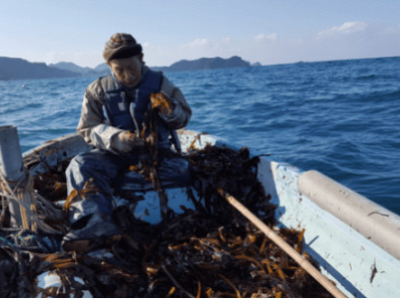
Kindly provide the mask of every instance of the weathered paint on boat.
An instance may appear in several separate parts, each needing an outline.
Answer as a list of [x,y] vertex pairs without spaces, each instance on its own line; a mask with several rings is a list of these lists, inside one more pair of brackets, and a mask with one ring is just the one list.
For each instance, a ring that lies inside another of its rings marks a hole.
[[[369,218],[372,226],[380,227],[382,220],[378,218],[372,219],[370,213],[375,212],[386,212],[384,208],[374,203],[368,207],[372,210],[361,216],[356,217],[361,209],[365,204],[365,200],[360,196],[355,198],[356,205],[351,208],[332,203],[340,209],[333,213],[319,206],[318,202],[311,200],[305,193],[299,190],[299,185],[309,173],[303,172],[295,167],[283,164],[271,163],[271,171],[273,175],[277,196],[273,198],[273,202],[278,205],[276,216],[280,226],[305,229],[304,242],[304,249],[320,266],[323,274],[335,282],[340,290],[348,296],[361,297],[400,297],[400,288],[398,284],[400,276],[400,263],[399,259],[373,242],[370,236],[363,236],[359,231],[369,233],[356,222],[364,223]],[[400,233],[398,224],[399,216],[391,212],[388,217],[393,221],[390,228],[381,228],[382,231],[375,234],[386,235],[396,229]],[[347,223],[341,220],[341,211],[347,209],[347,214],[354,215],[353,223]],[[338,188],[337,192],[344,191],[349,192],[349,190],[330,179],[326,178],[322,184],[334,184]],[[341,202],[346,202],[349,195],[343,192]],[[325,201],[324,206],[329,205],[330,197],[326,197],[321,200]],[[392,242],[388,241],[385,248],[390,249]],[[269,180],[261,175],[261,180]],[[393,240],[399,238],[397,233]]]
[[[400,263],[399,259],[400,217],[321,174],[315,171],[304,172],[293,166],[270,161],[262,156],[259,166],[258,176],[267,193],[271,194],[273,203],[277,205],[276,216],[278,226],[305,230],[304,241],[304,249],[320,266],[323,274],[332,280],[342,292],[351,297],[400,297],[400,287],[398,283],[400,276]],[[42,173],[62,160],[90,148],[78,134],[71,134],[49,142],[24,154],[25,165],[31,165],[31,173]],[[228,144],[224,140],[205,134],[188,131],[180,131],[179,136],[184,152],[192,145],[197,149],[203,148],[206,144]],[[157,194],[153,192],[148,192],[141,208],[136,210],[136,216],[153,223],[160,221]],[[189,205],[185,189],[178,188],[167,190],[169,199],[173,199],[175,209],[179,211],[180,204]],[[150,208],[149,215],[143,213],[146,208]]]

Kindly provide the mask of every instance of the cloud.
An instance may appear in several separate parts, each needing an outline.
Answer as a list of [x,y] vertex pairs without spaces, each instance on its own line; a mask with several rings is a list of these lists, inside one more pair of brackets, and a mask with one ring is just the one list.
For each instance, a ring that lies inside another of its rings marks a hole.
[[144,48],[148,48],[152,46],[149,42],[143,42],[145,43],[141,43],[142,47]]
[[257,35],[253,38],[256,41],[277,41],[278,38],[276,33],[272,33],[268,35],[261,33]]
[[222,46],[226,46],[228,44],[232,41],[232,38],[228,37],[223,37],[225,38],[217,39],[213,40],[213,39],[202,38],[198,38],[191,42],[183,46],[185,47],[189,46],[190,47],[204,47],[204,46],[217,48]]
[[190,43],[188,44],[191,46],[202,46],[209,45],[211,42],[211,40],[204,38],[200,38],[196,39]]
[[329,37],[337,35],[346,35],[364,31],[368,28],[368,24],[364,22],[358,21],[354,21],[356,22],[346,22],[339,26],[333,26],[332,28],[325,30],[322,31],[317,34],[317,37]]
[[232,41],[232,38],[230,37],[224,37],[226,38],[222,38],[221,41],[221,42],[226,43],[228,43]]

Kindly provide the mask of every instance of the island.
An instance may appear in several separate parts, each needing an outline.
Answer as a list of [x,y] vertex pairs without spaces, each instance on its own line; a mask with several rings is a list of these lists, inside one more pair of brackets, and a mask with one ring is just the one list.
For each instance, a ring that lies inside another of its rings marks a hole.
[[211,58],[202,58],[194,60],[182,60],[175,63],[168,67],[152,67],[153,70],[168,71],[181,71],[204,70],[213,69],[234,68],[249,67],[252,65],[238,56],[230,57],[232,58],[224,59],[219,57]]
[[55,78],[72,77],[77,76],[77,73],[72,72],[48,66],[44,63],[31,63],[26,60],[18,58],[0,57],[0,80],[13,80],[24,79],[47,78]]
[[[70,62],[61,62],[54,64],[47,65],[44,63],[32,63],[19,58],[0,57],[0,80],[34,79],[47,78],[77,77],[84,76],[104,76],[110,74],[110,70],[107,64],[103,63],[94,68],[82,67]],[[182,71],[205,70],[213,69],[236,68],[257,66],[261,65],[258,63],[252,65],[238,56],[234,56],[226,59],[220,57],[208,58],[202,58],[194,60],[181,60],[169,66],[159,67],[149,67],[154,70],[166,72],[173,71]]]

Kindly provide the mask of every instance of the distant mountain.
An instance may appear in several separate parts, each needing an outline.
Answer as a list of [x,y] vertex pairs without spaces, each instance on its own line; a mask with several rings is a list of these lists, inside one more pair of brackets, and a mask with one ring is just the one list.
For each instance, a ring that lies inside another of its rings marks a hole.
[[61,62],[54,64],[50,64],[49,67],[57,68],[63,70],[70,71],[75,73],[84,74],[89,73],[94,71],[90,68],[86,67],[81,67],[71,62]]
[[200,70],[213,69],[230,68],[247,67],[251,67],[250,63],[244,60],[238,56],[234,56],[228,59],[224,59],[219,57],[211,58],[202,58],[194,60],[182,60],[175,63],[168,67],[151,67],[155,70],[168,71],[181,71]]
[[[228,59],[224,59],[219,57],[211,58],[202,58],[195,60],[182,60],[175,63],[170,66],[156,67],[149,67],[153,70],[160,71],[178,71],[197,70],[212,69],[225,68],[248,67],[252,65],[250,63],[237,56],[234,56]],[[100,75],[98,76],[106,75],[110,74],[110,70],[109,66],[105,62],[99,65],[92,69],[88,68],[83,68],[76,65],[72,63],[61,62],[50,66],[53,66],[65,70],[71,71],[79,73],[83,76]],[[256,66],[261,65],[256,63]]]
[[105,63],[103,63],[99,65],[94,68],[95,71],[98,72],[103,73],[105,72],[109,74],[110,72],[110,67]]
[[[94,68],[82,67],[70,62],[61,62],[54,64],[47,65],[43,63],[31,63],[25,60],[17,58],[0,57],[0,80],[24,79],[47,78],[67,77],[90,76],[102,76],[110,74],[110,67],[105,63],[103,63]],[[234,56],[228,59],[224,59],[219,57],[211,58],[202,58],[195,60],[182,60],[175,63],[168,67],[151,67],[153,70],[168,71],[182,71],[197,70],[214,69],[227,68],[250,67],[250,63],[237,56]]]
[[63,70],[69,71],[80,74],[82,76],[98,76],[107,75],[110,73],[108,65],[104,63],[99,65],[93,69],[88,67],[81,67],[73,63],[69,62],[61,62],[54,64],[50,64],[49,66],[57,68]]
[[0,80],[30,79],[37,78],[55,78],[70,77],[79,76],[77,73],[48,66],[44,63],[32,63],[22,59],[18,58],[0,57]]

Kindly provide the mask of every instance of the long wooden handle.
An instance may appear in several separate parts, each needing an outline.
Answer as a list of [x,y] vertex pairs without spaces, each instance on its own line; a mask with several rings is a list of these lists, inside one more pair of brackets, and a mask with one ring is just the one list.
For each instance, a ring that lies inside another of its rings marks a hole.
[[295,250],[288,244],[278,235],[251,212],[237,200],[232,196],[221,189],[218,189],[218,193],[223,197],[234,207],[248,219],[266,235],[270,239],[277,245],[294,260],[307,272],[329,292],[336,298],[347,298],[347,296],[345,295],[338,289],[323,275],[308,261]]

